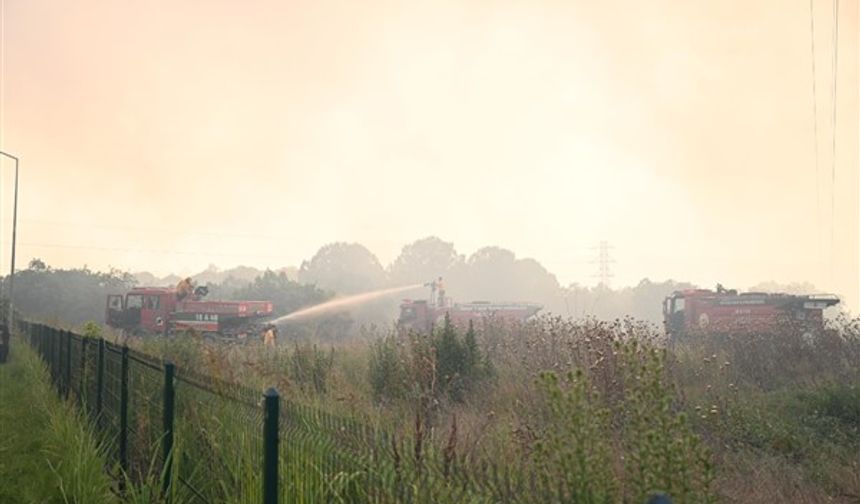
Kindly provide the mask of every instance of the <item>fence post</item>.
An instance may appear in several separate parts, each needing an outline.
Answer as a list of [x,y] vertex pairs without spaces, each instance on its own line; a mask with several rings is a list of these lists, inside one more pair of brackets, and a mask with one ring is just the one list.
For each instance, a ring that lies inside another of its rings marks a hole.
[[128,405],[129,401],[128,392],[129,362],[128,357],[128,347],[123,345],[121,356],[120,410],[119,441],[119,448],[120,466],[124,475],[128,473]]
[[99,337],[98,344],[97,371],[96,386],[95,417],[98,425],[101,423],[101,417],[103,401],[104,377],[105,355],[105,340]]
[[51,371],[54,386],[59,388],[59,376],[58,367],[60,346],[58,343],[58,336],[57,331],[54,327],[49,327],[49,337],[52,351],[51,354]]
[[43,337],[45,338],[46,350],[45,358],[49,368],[49,372],[51,376],[51,383],[53,387],[54,381],[54,370],[53,366],[54,360],[54,350],[52,334],[50,327],[44,326],[44,332]]
[[43,337],[45,340],[46,349],[45,358],[49,371],[51,379],[51,385],[54,386],[54,375],[53,362],[54,350],[52,334],[51,329],[47,326],[43,326]]
[[164,477],[162,491],[166,502],[170,502],[170,488],[172,476],[172,467],[174,435],[175,395],[175,386],[174,382],[175,370],[175,365],[169,361],[164,364],[164,385],[163,408],[163,428],[164,432],[163,443]]
[[64,331],[60,334],[65,334],[65,342],[66,346],[65,351],[65,362],[64,393],[66,400],[69,397],[71,388],[71,359],[72,337],[71,331]]
[[49,372],[52,386],[53,386],[53,371],[52,362],[53,350],[51,334],[50,335],[49,327],[42,325],[42,337],[44,344],[44,350],[43,357],[48,367]]
[[263,460],[263,504],[277,504],[278,500],[279,432],[279,395],[276,389],[270,388],[264,392],[264,415],[263,438],[264,447]]
[[54,384],[57,389],[60,389],[61,385],[61,353],[62,347],[60,339],[60,331],[52,326],[51,328],[51,338],[54,350],[53,357],[53,364]]
[[[78,392],[78,402],[80,407],[84,409],[84,403],[86,380],[86,368],[87,346],[88,342],[87,338],[82,335],[81,340],[80,378]],[[90,399],[87,395],[86,400]]]

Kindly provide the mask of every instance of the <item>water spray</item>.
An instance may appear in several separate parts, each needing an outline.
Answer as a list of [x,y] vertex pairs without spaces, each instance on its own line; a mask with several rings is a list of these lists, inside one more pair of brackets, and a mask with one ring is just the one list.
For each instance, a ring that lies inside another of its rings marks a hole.
[[419,288],[424,284],[414,284],[409,286],[381,289],[369,292],[338,298],[316,305],[298,310],[287,315],[280,317],[270,323],[274,324],[278,324],[312,317],[336,310],[364,303],[375,299],[402,292]]

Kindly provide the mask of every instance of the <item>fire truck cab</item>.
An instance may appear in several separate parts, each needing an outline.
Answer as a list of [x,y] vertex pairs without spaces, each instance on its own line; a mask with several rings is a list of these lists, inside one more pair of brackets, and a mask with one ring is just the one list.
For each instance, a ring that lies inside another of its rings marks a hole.
[[175,289],[170,288],[149,287],[132,290],[124,295],[112,294],[107,296],[106,321],[112,327],[129,329],[139,327],[151,332],[159,332],[165,329],[170,314],[175,312],[177,302]]
[[838,297],[831,295],[798,295],[754,292],[740,293],[733,289],[729,290],[718,285],[716,290],[696,289],[677,291],[663,301],[664,326],[670,339],[682,337],[692,331],[701,331],[723,333],[763,333],[791,328],[812,334],[824,328],[823,310],[839,303]]

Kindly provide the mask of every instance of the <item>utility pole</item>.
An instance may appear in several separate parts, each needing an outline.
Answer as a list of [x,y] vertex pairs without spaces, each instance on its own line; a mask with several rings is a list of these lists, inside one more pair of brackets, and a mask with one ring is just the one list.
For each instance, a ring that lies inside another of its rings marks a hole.
[[598,258],[594,262],[598,264],[598,272],[595,276],[599,279],[599,286],[609,289],[611,278],[614,276],[611,272],[610,265],[615,262],[610,256],[609,252],[612,247],[606,240],[600,242],[597,248],[598,252]]
[[13,159],[15,163],[14,201],[13,206],[12,248],[11,253],[11,260],[9,284],[9,314],[7,320],[10,330],[13,330],[13,323],[14,309],[13,302],[14,284],[15,264],[16,242],[17,216],[18,182],[19,159],[17,157],[0,150],[0,155]]

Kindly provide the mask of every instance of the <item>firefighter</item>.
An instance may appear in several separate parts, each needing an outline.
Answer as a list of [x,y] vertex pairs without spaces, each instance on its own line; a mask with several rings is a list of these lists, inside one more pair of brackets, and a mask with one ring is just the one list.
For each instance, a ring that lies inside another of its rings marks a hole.
[[445,291],[441,275],[435,283],[438,291],[438,307],[445,307]]
[[181,301],[188,296],[193,293],[194,287],[193,288],[192,278],[188,277],[178,283],[176,290],[177,301]]
[[265,327],[263,334],[263,342],[265,346],[274,347],[277,341],[277,330],[276,326],[270,324]]

